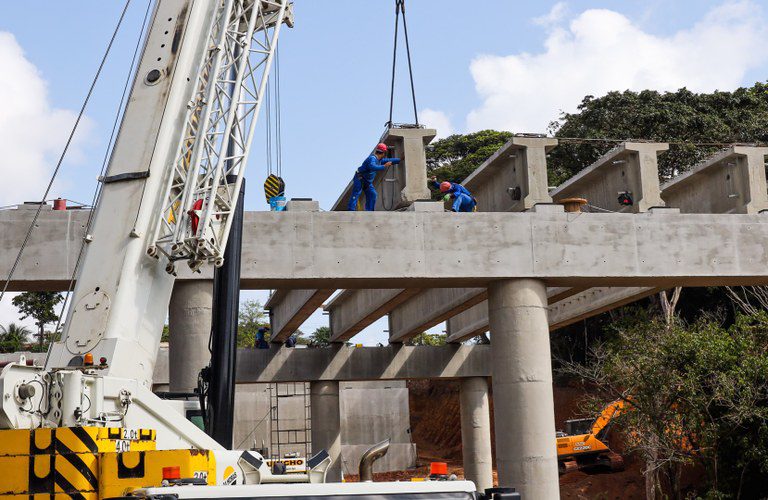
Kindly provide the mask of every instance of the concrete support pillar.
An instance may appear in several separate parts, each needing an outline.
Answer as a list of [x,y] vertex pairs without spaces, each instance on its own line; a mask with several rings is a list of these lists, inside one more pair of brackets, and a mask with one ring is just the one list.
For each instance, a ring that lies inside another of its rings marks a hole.
[[477,488],[481,492],[488,488],[493,487],[492,458],[488,388],[487,379],[483,377],[462,378],[460,389],[461,432],[462,438],[464,473],[466,479],[474,482]]
[[339,381],[317,381],[310,384],[311,425],[312,447],[312,454],[324,449],[329,453],[332,463],[326,477],[326,482],[341,482],[341,442],[340,419]]
[[544,282],[532,279],[516,279],[493,282],[489,287],[489,320],[491,336],[496,449],[499,486],[516,488],[523,498],[542,500],[558,499],[559,495],[550,346],[547,313],[547,294]]
[[169,349],[169,387],[171,391],[191,392],[197,385],[198,372],[211,361],[208,345],[211,328],[213,280],[203,280],[183,281],[177,280],[174,285],[169,310],[169,328],[170,332]]

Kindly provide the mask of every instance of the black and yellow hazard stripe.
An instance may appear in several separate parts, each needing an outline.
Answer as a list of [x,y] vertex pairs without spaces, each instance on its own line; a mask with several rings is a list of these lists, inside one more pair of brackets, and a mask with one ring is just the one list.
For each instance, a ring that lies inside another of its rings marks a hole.
[[265,196],[268,203],[271,198],[284,195],[285,189],[285,184],[282,178],[277,176],[273,174],[270,174],[265,181],[264,186]]

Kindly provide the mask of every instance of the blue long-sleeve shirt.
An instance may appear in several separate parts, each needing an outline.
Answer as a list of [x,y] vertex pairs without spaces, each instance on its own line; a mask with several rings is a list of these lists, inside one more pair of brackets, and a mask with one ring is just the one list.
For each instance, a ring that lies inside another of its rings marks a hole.
[[[451,185],[450,189],[445,194],[451,195],[454,199],[452,206],[453,211],[461,211],[462,203],[471,203],[474,199],[472,195],[463,185],[456,183],[450,183]],[[440,183],[434,181],[430,181],[430,186],[437,190],[440,190]],[[462,195],[467,196],[466,200],[462,199]]]
[[392,164],[400,164],[400,158],[384,158],[380,160],[373,154],[367,158],[357,170],[357,171],[366,182],[373,182],[376,172],[385,170],[387,167],[383,166],[388,162],[392,162]]

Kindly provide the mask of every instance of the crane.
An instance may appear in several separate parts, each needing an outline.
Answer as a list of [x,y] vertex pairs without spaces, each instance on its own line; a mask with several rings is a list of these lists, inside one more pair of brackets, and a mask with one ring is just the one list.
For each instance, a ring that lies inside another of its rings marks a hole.
[[[30,364],[23,358],[2,368],[0,376],[0,468],[13,473],[0,476],[0,492],[18,494],[65,494],[75,498],[120,497],[134,490],[146,497],[165,494],[151,487],[197,486],[164,491],[179,497],[251,497],[283,490],[264,489],[266,483],[305,482],[309,488],[323,482],[331,459],[324,450],[309,459],[306,474],[273,475],[264,458],[255,451],[227,450],[151,390],[152,374],[176,274],[202,271],[204,265],[221,266],[269,73],[282,26],[293,26],[293,9],[290,0],[157,0],[124,116],[102,185],[68,316],[59,341],[53,342],[43,367]],[[472,483],[458,482],[452,488],[445,485],[381,486],[373,494],[412,493],[456,492],[456,498],[468,498],[474,490]],[[338,494],[338,488],[323,484],[320,490],[285,484],[284,497]],[[237,489],[261,486],[261,490]],[[366,493],[357,486],[354,494]]]

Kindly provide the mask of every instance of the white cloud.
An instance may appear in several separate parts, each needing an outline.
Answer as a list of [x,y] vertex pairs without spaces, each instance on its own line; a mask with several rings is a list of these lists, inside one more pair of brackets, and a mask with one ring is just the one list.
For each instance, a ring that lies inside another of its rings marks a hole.
[[[22,49],[12,34],[0,31],[0,132],[0,206],[40,199],[42,195],[76,117],[75,112],[53,108],[49,102],[46,84],[40,72],[25,56]],[[6,293],[0,303],[0,326],[13,322],[34,328],[34,321],[30,319],[20,320],[18,311],[10,302],[17,293]],[[70,150],[72,161],[82,161],[83,155],[78,146],[89,134],[92,125],[86,118],[81,123],[76,139]]]
[[611,10],[597,9],[584,11],[564,26],[558,20],[566,6],[556,7],[537,22],[548,30],[544,50],[536,54],[523,53],[509,56],[480,56],[471,63],[470,69],[483,104],[468,115],[467,122],[469,131],[490,128],[522,132],[544,132],[550,121],[558,118],[561,110],[572,112],[585,95],[601,96],[612,90],[636,90],[649,89],[674,91],[683,86],[695,91],[729,90],[748,82],[743,81],[747,71],[766,62],[766,52],[756,49],[768,45],[765,12],[752,0],[728,1],[711,10],[696,25],[667,36],[657,36],[644,31],[624,15]]
[[449,116],[443,112],[430,109],[425,109],[420,112],[420,121],[426,125],[427,127],[436,129],[437,133],[437,139],[446,137],[454,133],[454,129],[451,123]]
[[[2,105],[0,113],[0,173],[3,182],[0,188],[0,205],[5,205],[39,199],[43,194],[53,168],[61,152],[76,116],[72,111],[53,108],[49,102],[46,84],[40,72],[25,56],[21,47],[11,33],[0,31],[0,101]],[[90,123],[83,121],[77,138],[86,138],[90,129]],[[82,154],[78,150],[76,141],[71,151],[73,160],[82,160]]]
[[534,24],[545,27],[550,27],[558,24],[565,19],[568,9],[566,2],[557,2],[550,10],[547,14],[537,17],[532,20]]

